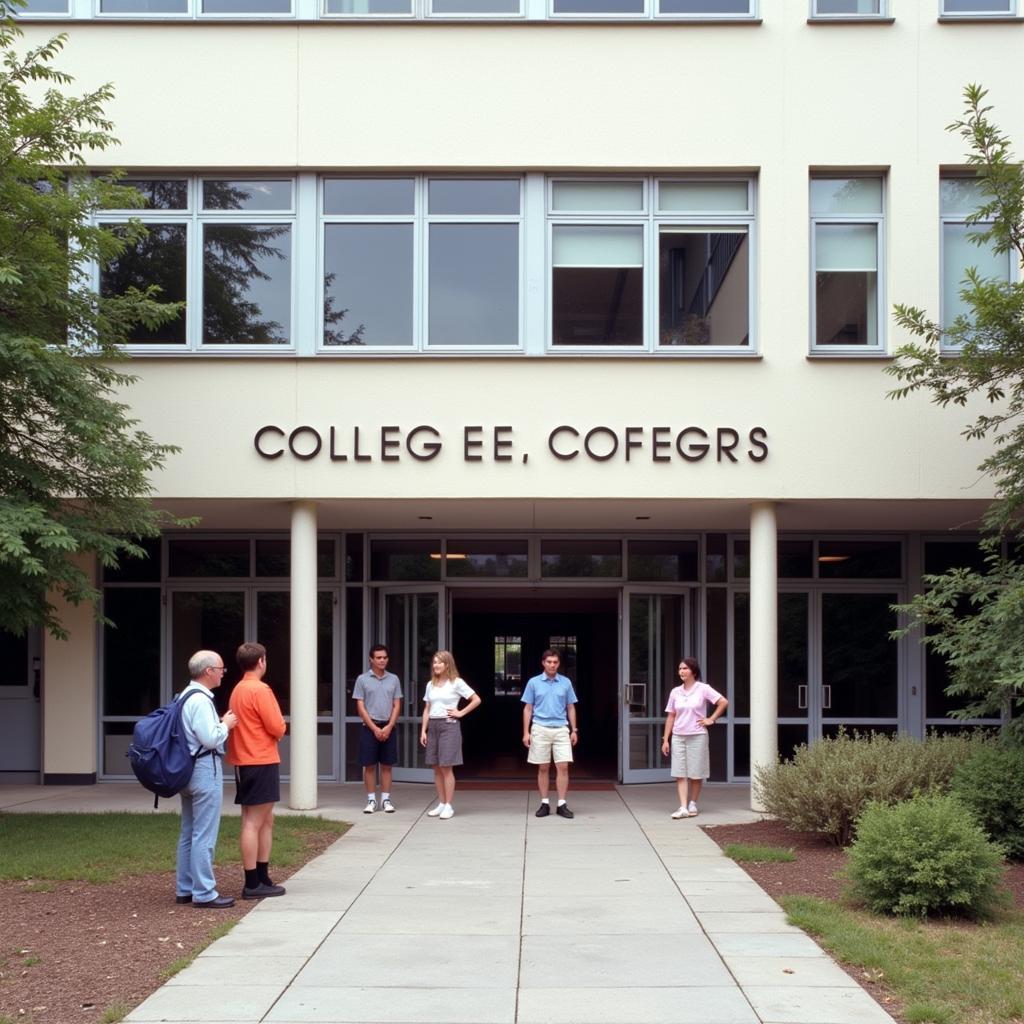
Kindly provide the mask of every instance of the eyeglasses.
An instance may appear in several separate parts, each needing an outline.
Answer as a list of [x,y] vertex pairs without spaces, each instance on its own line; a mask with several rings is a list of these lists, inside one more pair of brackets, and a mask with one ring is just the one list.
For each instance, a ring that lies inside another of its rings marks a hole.
[[211,666],[206,670],[211,671],[217,671],[222,673],[226,673],[226,666]]

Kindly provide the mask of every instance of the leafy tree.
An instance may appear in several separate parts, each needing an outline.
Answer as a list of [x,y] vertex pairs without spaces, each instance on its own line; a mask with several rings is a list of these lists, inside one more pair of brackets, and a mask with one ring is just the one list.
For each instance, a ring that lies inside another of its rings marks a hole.
[[[984,279],[974,268],[968,270],[960,295],[967,311],[945,327],[914,306],[896,305],[895,320],[917,340],[901,347],[887,372],[901,382],[889,395],[899,399],[915,392],[928,393],[935,405],[964,407],[981,396],[988,405],[962,430],[968,440],[989,439],[993,450],[978,467],[995,481],[996,497],[983,518],[985,570],[962,568],[924,577],[927,590],[902,609],[909,615],[910,626],[927,630],[922,641],[947,660],[951,682],[946,692],[965,701],[956,718],[996,717],[1008,709],[1015,715],[1006,729],[1009,737],[1024,742],[1024,566],[1018,559],[1021,534],[1024,529],[1024,281]],[[1010,141],[990,118],[992,107],[985,105],[986,91],[976,84],[965,88],[965,113],[947,129],[959,133],[968,146],[968,163],[975,168],[984,202],[969,219],[971,240],[1024,265],[1024,170],[1013,154]],[[942,354],[942,345],[959,348],[957,357]]]
[[160,303],[156,286],[130,287],[123,294],[99,296],[90,285],[92,264],[106,265],[146,233],[136,222],[117,232],[94,225],[90,217],[101,208],[136,208],[142,201],[137,190],[118,185],[114,177],[89,175],[85,160],[117,142],[102,107],[113,95],[109,84],[77,97],[64,94],[72,79],[53,65],[66,40],[61,35],[20,55],[14,48],[22,34],[5,2],[0,2],[0,627],[16,633],[40,624],[57,636],[66,635],[48,595],[52,590],[73,603],[98,600],[96,587],[70,556],[91,553],[106,567],[127,555],[142,556],[137,540],[154,535],[172,518],[151,507],[149,477],[173,450],[138,430],[119,394],[135,379],[119,367],[120,347],[138,323],[152,329],[180,314],[179,304]]

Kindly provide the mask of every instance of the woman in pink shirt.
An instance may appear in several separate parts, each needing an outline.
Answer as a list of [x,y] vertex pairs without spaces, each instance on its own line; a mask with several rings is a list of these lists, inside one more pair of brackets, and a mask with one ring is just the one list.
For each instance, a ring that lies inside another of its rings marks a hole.
[[[671,691],[668,699],[662,749],[663,755],[668,756],[671,750],[671,774],[676,780],[680,807],[670,816],[675,820],[695,816],[699,813],[697,803],[704,781],[710,774],[709,739],[707,730],[725,711],[728,705],[726,698],[701,680],[701,669],[695,658],[682,658],[678,668],[678,674],[682,684]],[[706,715],[708,702],[715,706],[711,716]]]

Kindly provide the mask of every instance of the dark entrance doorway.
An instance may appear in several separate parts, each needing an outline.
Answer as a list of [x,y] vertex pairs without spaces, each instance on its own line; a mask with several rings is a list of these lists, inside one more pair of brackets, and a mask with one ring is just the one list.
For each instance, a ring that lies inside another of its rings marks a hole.
[[617,592],[491,596],[472,591],[455,591],[452,600],[452,645],[461,674],[484,700],[464,728],[464,766],[458,774],[463,778],[500,779],[534,778],[522,742],[522,690],[529,678],[541,672],[541,653],[550,646],[562,653],[561,673],[571,678],[579,700],[577,711],[580,740],[574,754],[574,778],[613,780],[618,776],[618,679],[619,655],[618,596]]

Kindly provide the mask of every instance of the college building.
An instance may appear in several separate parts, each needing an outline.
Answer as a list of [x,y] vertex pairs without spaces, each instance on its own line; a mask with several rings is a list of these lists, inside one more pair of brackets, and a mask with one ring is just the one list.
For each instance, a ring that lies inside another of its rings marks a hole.
[[951,322],[968,265],[1003,279],[1021,269],[968,242],[965,219],[979,203],[962,139],[944,128],[961,114],[965,84],[983,83],[1002,129],[1024,145],[1023,0],[31,0],[21,18],[29,43],[67,32],[61,63],[81,91],[111,81],[118,147],[102,156],[147,197],[142,212],[108,210],[98,219],[115,226],[137,214],[150,232],[94,280],[103,293],[156,283],[185,313],[130,345],[137,383],[124,394],[143,430],[180,450],[153,481],[155,504],[201,522],[150,544],[150,557],[97,577],[110,626],[98,627],[88,607],[63,610],[71,640],[7,637],[0,700],[0,776],[59,784],[124,779],[133,722],[183,688],[189,653],[213,647],[230,666],[238,643],[255,638],[269,648],[269,678],[291,725],[282,749],[294,806],[315,807],[318,780],[356,781],[354,684],[372,643],[385,642],[405,687],[398,779],[427,780],[417,736],[431,652],[447,647],[484,703],[466,725],[466,778],[526,778],[519,695],[546,647],[557,647],[580,698],[576,777],[634,783],[669,779],[659,740],[679,657],[692,654],[731,705],[711,732],[713,781],[748,781],[755,766],[843,728],[892,733],[952,729],[943,668],[914,638],[893,640],[898,605],[920,589],[922,574],[977,560],[977,527],[993,488],[976,470],[986,451],[960,435],[973,409],[938,409],[924,396],[892,401],[893,303],[914,303]]

